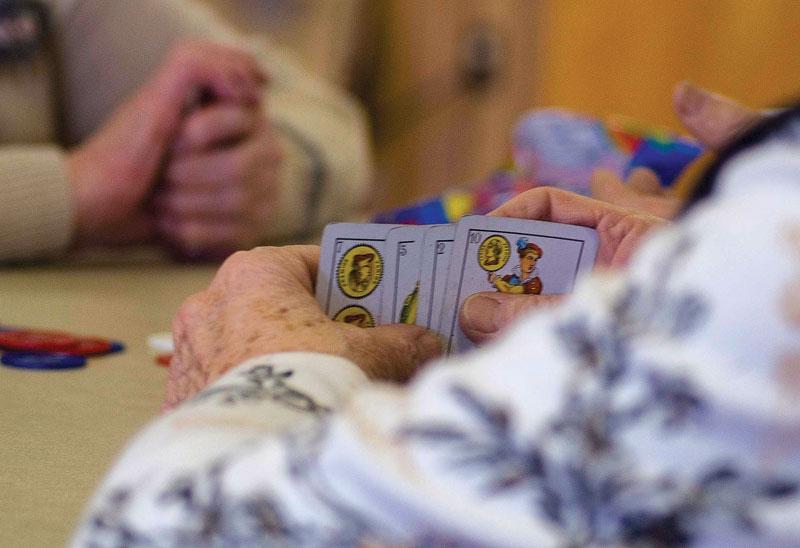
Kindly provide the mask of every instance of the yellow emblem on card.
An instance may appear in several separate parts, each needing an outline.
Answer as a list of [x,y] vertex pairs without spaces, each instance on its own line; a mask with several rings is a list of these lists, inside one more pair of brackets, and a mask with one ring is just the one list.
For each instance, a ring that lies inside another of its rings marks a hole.
[[346,295],[356,299],[365,297],[373,292],[380,282],[382,275],[382,258],[376,249],[368,245],[361,244],[351,248],[342,256],[337,269],[337,280],[339,289]]
[[509,259],[510,253],[510,245],[508,241],[505,237],[498,235],[492,235],[485,239],[480,245],[478,252],[478,262],[482,269],[489,272],[493,272],[498,270],[505,266]]
[[337,313],[334,317],[333,320],[354,325],[358,327],[367,328],[375,327],[375,322],[373,316],[366,308],[356,305],[352,305],[344,308]]

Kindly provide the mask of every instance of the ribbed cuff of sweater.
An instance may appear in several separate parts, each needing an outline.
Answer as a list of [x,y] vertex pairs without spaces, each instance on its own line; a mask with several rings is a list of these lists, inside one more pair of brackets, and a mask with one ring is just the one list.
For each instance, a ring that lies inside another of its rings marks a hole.
[[38,146],[12,146],[0,148],[0,187],[2,194],[0,201],[0,261],[28,260],[49,257],[64,251],[69,244],[72,234],[73,205],[62,153],[57,147],[42,145]]

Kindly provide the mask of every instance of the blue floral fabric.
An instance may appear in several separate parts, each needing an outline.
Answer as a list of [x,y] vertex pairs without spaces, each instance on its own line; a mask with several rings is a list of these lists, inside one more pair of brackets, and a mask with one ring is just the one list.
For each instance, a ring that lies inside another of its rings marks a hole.
[[734,160],[721,176],[722,190],[679,223],[650,239],[625,274],[596,274],[584,280],[563,307],[523,319],[504,339],[477,351],[430,367],[407,388],[373,385],[358,390],[357,368],[334,357],[311,354],[265,356],[241,365],[173,413],[156,421],[133,442],[96,494],[73,542],[79,546],[367,546],[800,546],[800,146],[773,144]]

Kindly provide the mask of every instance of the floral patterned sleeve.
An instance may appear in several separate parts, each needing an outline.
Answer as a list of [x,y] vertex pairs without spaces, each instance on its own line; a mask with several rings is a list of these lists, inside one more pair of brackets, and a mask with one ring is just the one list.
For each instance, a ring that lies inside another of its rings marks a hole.
[[430,366],[409,388],[367,385],[353,365],[329,356],[306,354],[267,356],[240,366],[175,412],[156,421],[132,443],[100,488],[74,541],[77,546],[232,545],[350,546],[367,544],[525,546],[621,545],[800,546],[800,299],[800,149],[783,146],[758,151],[733,162],[721,178],[722,190],[691,214],[647,243],[625,275],[595,274],[559,309],[525,318],[498,344]]

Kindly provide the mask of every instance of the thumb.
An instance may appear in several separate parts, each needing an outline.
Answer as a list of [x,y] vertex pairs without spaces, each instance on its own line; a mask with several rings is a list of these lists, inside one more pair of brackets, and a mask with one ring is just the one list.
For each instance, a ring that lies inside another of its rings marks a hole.
[[404,382],[411,378],[420,366],[441,354],[442,342],[439,336],[433,332],[418,326],[405,324],[391,324],[361,330],[364,338],[352,348],[356,354],[353,361],[358,364],[371,379]]
[[495,337],[508,325],[521,316],[534,310],[545,308],[556,304],[562,300],[563,295],[521,295],[486,292],[472,295],[465,301],[460,314],[460,325],[464,333],[472,342],[479,343],[487,341]]

